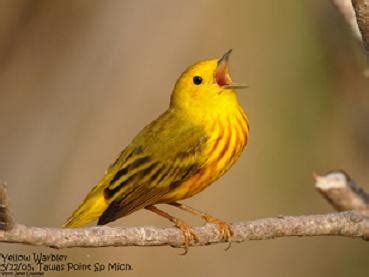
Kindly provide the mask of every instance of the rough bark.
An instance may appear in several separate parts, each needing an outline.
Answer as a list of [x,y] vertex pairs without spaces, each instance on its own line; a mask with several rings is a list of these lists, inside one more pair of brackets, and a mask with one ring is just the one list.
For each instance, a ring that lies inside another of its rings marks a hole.
[[[335,171],[323,176],[316,176],[316,187],[337,210],[354,210],[349,211],[318,215],[288,216],[281,216],[274,218],[268,218],[231,224],[231,228],[233,232],[231,242],[241,242],[249,240],[264,240],[282,237],[338,236],[358,239],[369,240],[369,196],[362,188],[353,181],[349,175],[341,171]],[[18,224],[14,224],[9,212],[5,185],[1,185],[0,190],[1,223],[0,242],[15,243],[43,246],[58,248],[83,247],[132,246],[162,246],[183,247],[183,233],[178,228],[161,228],[148,226],[144,227],[114,228],[104,226],[81,228],[77,229],[34,227]],[[224,242],[216,226],[211,224],[206,224],[205,226],[192,228],[198,237],[198,241],[191,241],[188,246],[200,246]]]

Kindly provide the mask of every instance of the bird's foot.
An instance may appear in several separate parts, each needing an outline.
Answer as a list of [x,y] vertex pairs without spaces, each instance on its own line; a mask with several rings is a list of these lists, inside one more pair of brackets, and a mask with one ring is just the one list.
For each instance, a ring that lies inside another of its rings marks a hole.
[[188,251],[189,245],[191,241],[191,240],[198,241],[199,241],[197,234],[196,234],[190,226],[183,221],[177,218],[175,220],[175,227],[179,228],[182,232],[184,237],[184,244],[183,242],[184,251],[185,252],[180,255],[186,255]]
[[227,248],[224,250],[228,250],[231,246],[231,239],[233,235],[233,233],[229,224],[218,219],[212,216],[208,215],[205,215],[201,217],[208,223],[216,224],[218,227],[219,232],[221,237],[223,241],[228,242],[229,242],[229,244]]

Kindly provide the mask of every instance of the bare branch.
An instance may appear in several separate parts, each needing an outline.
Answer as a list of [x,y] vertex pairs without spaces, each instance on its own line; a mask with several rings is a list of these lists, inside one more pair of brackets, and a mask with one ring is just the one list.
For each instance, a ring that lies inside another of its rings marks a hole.
[[341,14],[349,25],[354,35],[358,40],[362,41],[362,36],[357,23],[355,12],[351,0],[332,0],[332,3]]
[[13,227],[14,223],[14,222],[10,214],[9,203],[6,186],[5,184],[0,184],[0,230],[9,230]]
[[[341,171],[337,171],[323,176],[317,176],[317,187],[333,206],[340,210],[353,209],[359,209],[355,211],[348,211],[337,213],[318,215],[291,216],[261,219],[231,224],[231,228],[233,232],[232,242],[241,242],[249,240],[264,240],[282,237],[296,236],[301,237],[324,236],[339,236],[351,238],[358,238],[369,241],[369,210],[362,207],[367,207],[369,200],[369,195],[353,182],[349,176]],[[184,238],[182,232],[176,228],[141,227],[113,228],[106,226],[91,227],[75,229],[59,228],[31,227],[19,224],[14,224],[9,214],[5,186],[0,186],[0,203],[3,226],[8,226],[6,230],[0,230],[0,242],[13,243],[61,248],[82,247],[131,246],[163,246],[182,247]],[[208,224],[201,227],[192,228],[198,237],[199,241],[191,241],[189,246],[202,246],[224,242],[218,230],[216,225]]]
[[364,46],[367,51],[368,56],[369,54],[369,0],[352,0],[352,3],[355,10],[357,22],[362,36]]
[[[366,53],[369,58],[369,0],[331,0],[333,4],[336,8],[341,14],[349,25],[351,29],[354,36],[363,43],[364,48],[366,49]],[[367,69],[365,75],[369,74]]]
[[[183,240],[182,232],[175,228],[140,227],[120,228],[113,228],[105,226],[73,229],[28,227],[17,223],[11,231],[4,232],[0,232],[0,241],[5,242],[54,247],[56,248],[87,247],[128,246],[159,246],[168,245],[174,247],[181,247]],[[232,242],[242,242],[248,240],[264,240],[282,237],[299,236],[297,237],[326,236],[340,236],[352,238],[360,238],[365,240],[369,240],[369,219],[368,214],[357,212],[343,212],[323,215],[293,216],[274,218],[269,218],[232,224],[231,227],[234,234],[232,238]],[[192,241],[189,246],[200,246],[218,243],[222,243],[217,228],[213,224],[208,224],[204,226],[193,228],[199,238],[199,242]]]
[[366,192],[358,185],[352,179],[346,172],[342,171],[332,171],[327,174],[323,176],[315,176],[316,180],[316,185],[317,190],[321,193],[334,208],[339,211],[356,210],[364,210],[369,209],[369,194]]

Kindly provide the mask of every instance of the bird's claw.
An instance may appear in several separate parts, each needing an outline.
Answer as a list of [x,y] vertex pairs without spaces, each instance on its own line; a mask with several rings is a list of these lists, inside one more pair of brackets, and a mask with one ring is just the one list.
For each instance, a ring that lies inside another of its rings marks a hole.
[[220,220],[209,215],[205,215],[207,216],[203,216],[204,220],[209,223],[215,224],[218,226],[218,230],[222,240],[229,243],[227,247],[224,249],[226,250],[230,249],[231,245],[231,239],[233,235],[233,231],[231,229],[230,225]]
[[180,254],[182,255],[186,255],[188,251],[189,245],[192,239],[193,240],[196,242],[199,241],[197,234],[196,234],[190,226],[183,221],[179,219],[176,219],[175,224],[175,226],[181,230],[183,234],[184,238],[184,244],[183,242],[184,252]]

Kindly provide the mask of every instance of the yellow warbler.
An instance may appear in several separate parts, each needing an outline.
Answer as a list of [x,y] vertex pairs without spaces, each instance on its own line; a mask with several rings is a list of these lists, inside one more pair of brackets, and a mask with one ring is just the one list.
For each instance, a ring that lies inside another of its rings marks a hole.
[[169,204],[201,216],[205,221],[217,224],[224,240],[228,241],[231,235],[229,225],[211,216],[176,201],[191,197],[204,189],[225,173],[237,159],[247,142],[249,130],[248,119],[237,98],[235,89],[243,87],[232,82],[227,65],[231,49],[219,59],[201,61],[189,67],[180,77],[176,83],[172,94],[169,109],[151,123],[145,127],[121,153],[114,163],[108,168],[103,178],[90,192],[82,203],[63,226],[68,227],[78,227],[98,219],[98,225],[106,224],[140,209],[145,208],[167,218],[183,231],[186,247],[190,239],[196,239],[196,235],[186,223],[179,219],[170,215],[154,206],[156,204]]

